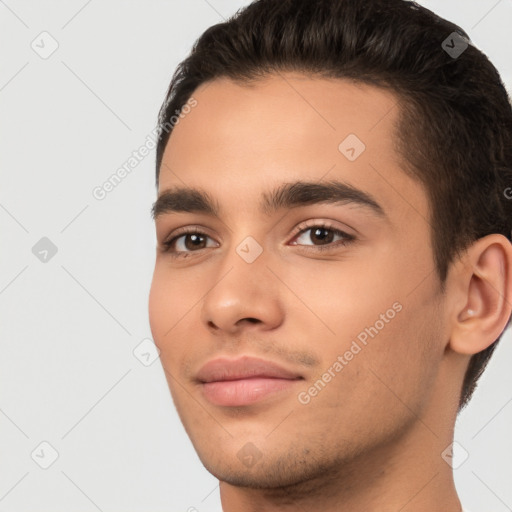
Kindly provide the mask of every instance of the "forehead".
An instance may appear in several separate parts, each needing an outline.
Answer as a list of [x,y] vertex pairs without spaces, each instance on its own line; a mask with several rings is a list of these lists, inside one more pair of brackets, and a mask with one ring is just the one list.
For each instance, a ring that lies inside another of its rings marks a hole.
[[160,175],[159,192],[178,185],[204,189],[228,207],[247,209],[260,204],[262,193],[282,183],[300,179],[319,182],[332,179],[341,180],[369,193],[397,215],[403,215],[412,208],[422,217],[427,218],[428,205],[423,187],[403,172],[404,162],[395,149],[396,127],[399,111],[398,98],[388,90],[340,79],[328,79],[293,73],[282,73],[245,85],[223,77],[202,85],[192,95],[197,104],[184,115],[174,129],[164,152]]

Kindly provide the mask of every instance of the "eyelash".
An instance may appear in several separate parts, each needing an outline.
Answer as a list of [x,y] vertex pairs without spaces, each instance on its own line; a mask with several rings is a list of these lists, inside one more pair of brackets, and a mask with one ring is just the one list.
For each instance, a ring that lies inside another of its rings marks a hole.
[[[319,223],[302,224],[299,228],[294,238],[298,237],[304,233],[315,228],[325,229],[332,232],[336,235],[342,236],[344,240],[338,240],[337,243],[331,242],[329,244],[317,246],[305,246],[301,244],[293,244],[302,247],[314,247],[314,250],[319,251],[333,250],[333,249],[341,246],[345,246],[354,241],[355,237],[335,228],[328,223],[321,222]],[[185,258],[196,252],[199,252],[203,249],[199,249],[196,251],[173,251],[172,248],[176,241],[183,236],[193,234],[203,236],[210,237],[196,228],[184,228],[170,239],[163,242],[163,252],[168,254],[173,258]]]

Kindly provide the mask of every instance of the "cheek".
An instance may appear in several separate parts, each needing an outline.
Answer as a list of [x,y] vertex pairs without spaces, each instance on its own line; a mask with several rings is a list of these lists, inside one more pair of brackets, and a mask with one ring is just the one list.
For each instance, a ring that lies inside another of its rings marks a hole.
[[333,265],[307,269],[302,268],[302,272],[295,270],[289,281],[296,283],[297,295],[301,298],[303,316],[305,305],[314,315],[308,315],[311,330],[316,331],[336,350],[342,349],[359,335],[362,341],[370,335],[365,334],[367,329],[383,331],[400,316],[400,293],[396,291],[396,286],[386,281],[381,272],[379,280],[375,274],[375,263],[370,271],[358,263],[334,262]]
[[341,355],[343,369],[333,378],[325,387],[314,378],[307,385],[317,387],[316,397],[310,399],[310,405],[304,406],[304,415],[313,413],[317,423],[328,425],[333,437],[348,432],[358,432],[357,439],[371,440],[389,435],[400,425],[405,426],[415,417],[412,411],[419,415],[428,402],[428,392],[433,389],[436,375],[435,351],[426,349],[432,345],[430,336],[435,334],[431,326],[429,332],[421,329],[422,323],[412,310],[405,307],[374,336],[368,334],[365,344],[350,336],[339,340],[337,346],[329,346],[329,356],[323,355],[323,371],[328,370]]
[[186,315],[188,301],[187,294],[187,289],[177,283],[174,277],[157,266],[154,273],[149,296],[149,321],[154,341],[164,357],[175,335],[176,331],[180,329],[180,319]]
[[435,309],[429,307],[428,302],[414,301],[404,298],[399,302],[403,305],[401,311],[374,336],[369,335],[366,345],[361,352],[360,373],[365,376],[366,392],[374,408],[384,407],[383,414],[391,417],[398,415],[408,415],[410,410],[419,411],[428,403],[429,391],[433,390],[438,370],[443,354],[442,338],[439,324],[436,320]]
[[154,341],[160,349],[166,330],[171,327],[168,311],[172,309],[172,297],[165,293],[165,287],[158,275],[158,272],[155,270],[150,290],[148,308],[150,325]]
[[[406,403],[418,401],[424,393],[421,388],[432,383],[442,355],[442,343],[434,292],[427,284],[411,293],[413,272],[400,271],[400,265],[389,261],[389,265],[368,265],[366,269],[358,263],[351,264],[351,272],[337,270],[334,266],[326,273],[304,273],[300,280],[300,288],[307,291],[307,306],[319,316],[322,322],[311,319],[310,330],[317,342],[316,351],[322,361],[320,371],[329,371],[341,355],[343,368],[336,374],[344,377],[332,380],[338,383],[330,386],[332,393],[324,393],[325,403],[329,408],[350,394],[359,403],[371,403],[378,409],[379,402],[398,401],[393,393],[398,394]],[[419,272],[417,280],[423,278]],[[375,261],[386,261],[382,258]]]

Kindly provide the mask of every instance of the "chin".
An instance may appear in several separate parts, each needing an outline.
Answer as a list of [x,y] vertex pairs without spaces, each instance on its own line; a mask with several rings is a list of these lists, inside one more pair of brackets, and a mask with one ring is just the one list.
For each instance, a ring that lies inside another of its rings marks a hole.
[[[284,443],[280,443],[282,453],[277,453],[278,448],[272,446],[262,449],[259,458],[250,443],[246,443],[242,449],[235,449],[231,452],[227,447],[220,448],[218,452],[212,452],[211,446],[208,446],[206,451],[196,450],[200,459],[204,466],[215,478],[229,485],[251,489],[260,489],[274,490],[284,494],[304,492],[310,492],[319,486],[321,482],[326,480],[326,476],[330,473],[335,474],[339,469],[339,462],[333,459],[322,460],[317,456],[311,456],[311,451],[303,447],[299,453],[299,448],[296,444],[292,447],[285,447]],[[254,455],[252,461],[249,456],[252,452]]]

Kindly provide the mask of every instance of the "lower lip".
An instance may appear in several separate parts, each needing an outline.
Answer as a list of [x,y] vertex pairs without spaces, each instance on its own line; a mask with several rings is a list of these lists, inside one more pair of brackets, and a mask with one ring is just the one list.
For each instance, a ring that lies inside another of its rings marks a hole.
[[299,379],[287,379],[258,377],[254,378],[226,381],[220,381],[205,383],[202,384],[203,393],[207,400],[216,405],[225,406],[243,406],[255,403],[273,394],[290,389]]

